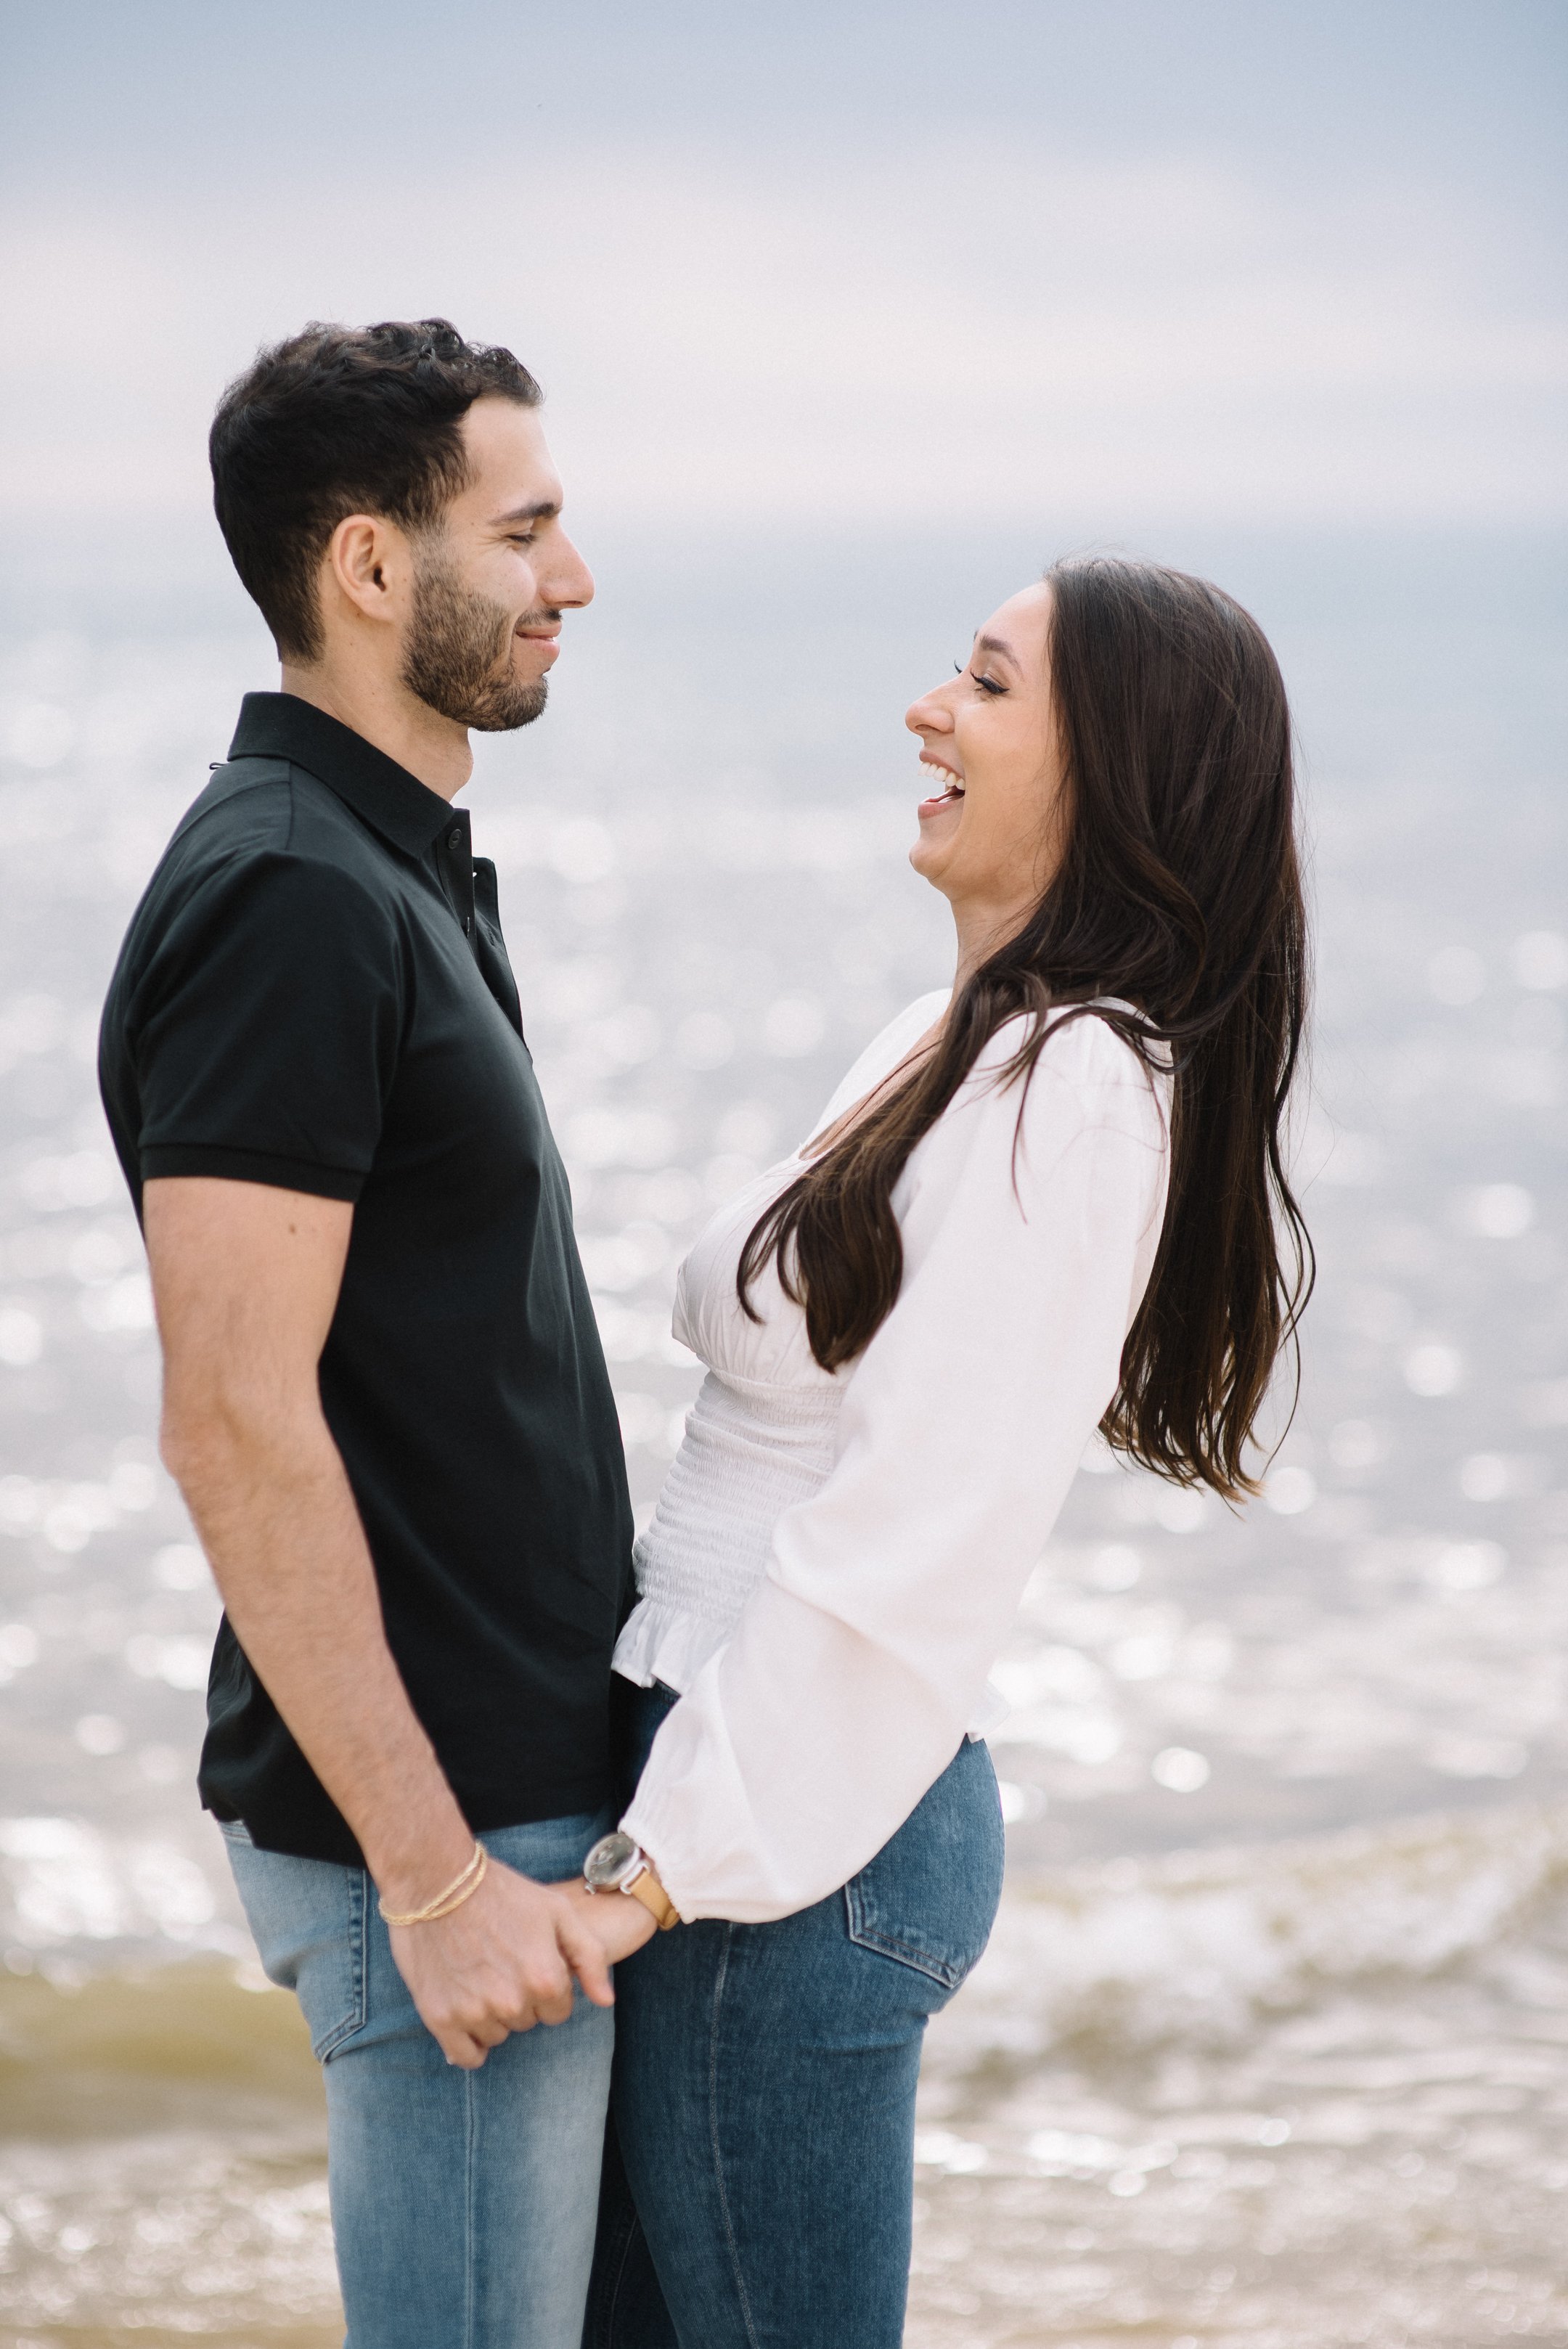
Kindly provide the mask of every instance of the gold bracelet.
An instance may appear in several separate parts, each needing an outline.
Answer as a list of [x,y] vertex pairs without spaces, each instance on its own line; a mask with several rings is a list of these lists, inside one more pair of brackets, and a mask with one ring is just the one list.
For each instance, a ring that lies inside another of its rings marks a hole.
[[461,1873],[442,1892],[423,1907],[412,1912],[396,1913],[388,1911],[382,1899],[378,1900],[378,1913],[388,1925],[407,1926],[438,1920],[452,1913],[477,1891],[487,1871],[489,1854],[476,1838],[472,1854]]

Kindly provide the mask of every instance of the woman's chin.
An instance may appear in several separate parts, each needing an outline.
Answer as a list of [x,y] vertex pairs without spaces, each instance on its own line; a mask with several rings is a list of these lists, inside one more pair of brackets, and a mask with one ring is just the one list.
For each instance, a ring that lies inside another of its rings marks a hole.
[[909,863],[918,874],[942,894],[947,895],[946,873],[951,861],[950,843],[932,838],[924,828],[909,851]]

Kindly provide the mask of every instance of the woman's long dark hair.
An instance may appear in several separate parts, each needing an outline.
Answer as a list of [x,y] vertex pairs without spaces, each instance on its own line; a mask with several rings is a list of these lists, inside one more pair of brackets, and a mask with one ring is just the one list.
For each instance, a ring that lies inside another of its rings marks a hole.
[[[1067,830],[1061,861],[1025,926],[995,949],[956,995],[932,1052],[795,1178],[752,1231],[738,1272],[742,1304],[768,1259],[805,1314],[815,1359],[832,1371],[857,1357],[897,1302],[904,1267],[891,1194],[910,1153],[949,1105],[992,1034],[1021,1013],[1030,1025],[1003,1077],[1027,1084],[1047,1033],[1065,1017],[1106,1019],[1146,1062],[1165,1052],[1174,1067],[1169,1193],[1154,1271],[1122,1353],[1118,1389],[1100,1425],[1111,1446],[1177,1483],[1209,1485],[1230,1500],[1258,1488],[1242,1458],[1279,1352],[1292,1339],[1313,1281],[1312,1247],[1287,1176],[1282,1129],[1305,1027],[1309,946],[1295,835],[1290,717],[1280,669],[1257,623],[1216,586],[1167,567],[1088,557],[1059,564],[1048,573],[1051,706],[1064,764]],[[1136,1006],[1132,1014],[1102,1006],[1107,997]]]

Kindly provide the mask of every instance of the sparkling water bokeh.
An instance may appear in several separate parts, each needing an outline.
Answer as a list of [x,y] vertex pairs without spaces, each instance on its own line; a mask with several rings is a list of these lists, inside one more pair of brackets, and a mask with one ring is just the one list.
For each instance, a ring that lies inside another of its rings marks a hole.
[[[1344,541],[1158,546],[1241,593],[1274,635],[1299,710],[1319,929],[1320,1024],[1296,1153],[1322,1271],[1264,1497],[1240,1516],[1089,1454],[999,1672],[1014,1711],[993,1742],[1010,1825],[1010,1886],[993,1950],[931,2036],[920,2141],[912,2344],[1299,2345],[1568,2340],[1568,1814],[1563,1655],[1568,1622],[1568,863],[1561,780],[1562,577],[1537,541]],[[286,2000],[263,1985],[191,1777],[217,1599],[154,1444],[159,1369],[142,1255],[95,1100],[97,1007],[122,927],[169,832],[227,741],[239,693],[273,677],[234,590],[200,565],[127,596],[61,577],[5,607],[0,705],[6,920],[0,946],[0,2344],[322,2343],[336,2337],[317,2085]],[[668,1330],[672,1270],[709,1206],[798,1139],[868,1035],[950,968],[945,914],[904,864],[918,791],[901,712],[988,609],[1052,552],[994,540],[932,569],[911,547],[715,549],[674,591],[649,550],[610,551],[597,611],[574,625],[548,717],[524,737],[483,743],[472,792],[476,850],[494,856],[530,1040],[567,1163],[640,1512],[649,1507],[698,1376]]]

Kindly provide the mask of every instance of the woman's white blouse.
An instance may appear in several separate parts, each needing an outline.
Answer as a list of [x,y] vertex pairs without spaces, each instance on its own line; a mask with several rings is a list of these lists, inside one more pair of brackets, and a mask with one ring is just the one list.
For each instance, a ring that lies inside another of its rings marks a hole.
[[[995,1723],[986,1683],[1083,1453],[1116,1387],[1122,1346],[1148,1280],[1167,1186],[1168,1089],[1101,1019],[1088,1016],[1048,1037],[1026,1094],[998,1078],[1025,1031],[1017,1020],[993,1037],[948,1110],[912,1153],[893,1194],[905,1264],[898,1301],[858,1359],[830,1375],[811,1356],[803,1312],[784,1296],[771,1265],[752,1291],[760,1323],[746,1319],[735,1293],[737,1261],[757,1217],[802,1167],[799,1154],[768,1171],[712,1217],[680,1268],[673,1330],[709,1371],[635,1562],[640,1601],[617,1644],[616,1670],[639,1683],[659,1680],[683,1695],[661,1726],[624,1825],[648,1848],[681,1917],[765,1921],[807,1907],[855,1876],[902,1824],[970,1733]],[[812,1132],[818,1133],[880,1081],[940,1015],[949,998],[936,993],[913,1003],[855,1063]]]

